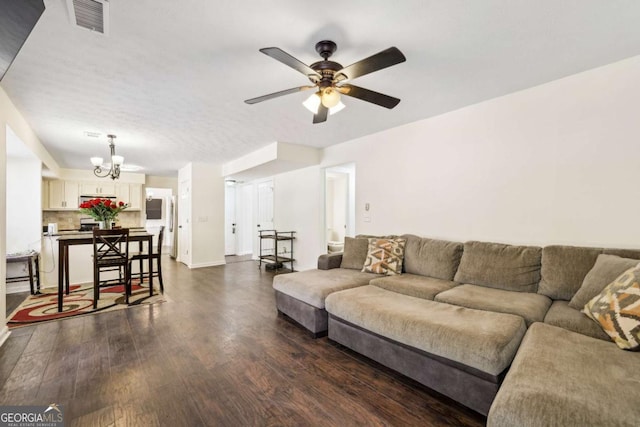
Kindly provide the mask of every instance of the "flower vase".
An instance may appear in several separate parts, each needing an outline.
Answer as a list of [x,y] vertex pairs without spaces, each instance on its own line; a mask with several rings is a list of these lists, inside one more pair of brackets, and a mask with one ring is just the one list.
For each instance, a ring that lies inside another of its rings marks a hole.
[[112,227],[112,221],[108,220],[102,220],[104,221],[99,221],[99,229],[104,230],[113,228]]

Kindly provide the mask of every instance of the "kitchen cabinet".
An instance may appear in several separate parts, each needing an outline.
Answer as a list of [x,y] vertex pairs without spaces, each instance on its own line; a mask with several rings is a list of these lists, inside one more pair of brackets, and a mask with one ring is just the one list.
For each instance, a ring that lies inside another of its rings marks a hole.
[[116,196],[116,184],[109,182],[88,182],[80,184],[80,191],[81,195],[88,196]]
[[130,192],[130,199],[129,197],[130,208],[133,210],[142,210],[142,184],[129,184]]
[[129,204],[128,210],[142,210],[142,184],[127,184],[119,183],[116,187],[116,197],[118,201],[122,201]]
[[77,210],[79,205],[79,187],[78,183],[73,181],[52,180],[48,182],[48,208],[55,210]]
[[126,203],[129,203],[130,195],[130,184],[127,184],[119,183],[117,184],[116,185],[116,193],[115,193],[117,201],[122,201]]

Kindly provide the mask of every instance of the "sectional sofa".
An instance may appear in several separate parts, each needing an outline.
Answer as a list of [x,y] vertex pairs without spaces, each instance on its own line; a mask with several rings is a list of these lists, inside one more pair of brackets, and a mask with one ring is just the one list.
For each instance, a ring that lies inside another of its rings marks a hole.
[[316,336],[328,335],[330,339],[397,371],[485,415],[490,426],[563,425],[637,425],[640,415],[640,354],[619,349],[598,324],[580,312],[580,308],[622,272],[639,263],[640,251],[563,246],[520,246],[483,242],[453,242],[405,235],[403,275],[381,275],[361,272],[368,247],[367,236],[346,239],[344,253],[319,256],[317,269],[276,276],[273,283],[278,311],[297,322]]

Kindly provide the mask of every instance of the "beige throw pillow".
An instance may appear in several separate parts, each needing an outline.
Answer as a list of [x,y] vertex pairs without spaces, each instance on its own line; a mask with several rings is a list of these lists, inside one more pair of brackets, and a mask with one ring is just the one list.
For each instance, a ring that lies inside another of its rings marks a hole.
[[402,274],[402,268],[403,264],[406,239],[402,238],[390,239],[384,239],[370,238],[368,241],[368,251],[362,271],[371,273],[391,275]]
[[629,269],[622,274],[600,293],[587,303],[582,311],[588,316],[599,324],[602,328],[620,348],[628,350],[640,350],[640,263],[637,266]]

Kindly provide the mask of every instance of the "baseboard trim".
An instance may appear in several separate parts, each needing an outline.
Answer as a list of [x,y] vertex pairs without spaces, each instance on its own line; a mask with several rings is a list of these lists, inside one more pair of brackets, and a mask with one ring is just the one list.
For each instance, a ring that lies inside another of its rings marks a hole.
[[6,284],[6,293],[9,294],[25,292],[30,291],[30,287],[28,279],[27,281],[15,282]]
[[192,269],[210,267],[218,266],[226,264],[225,260],[219,260],[215,261],[202,263],[190,264],[189,263],[188,268]]
[[11,333],[6,324],[0,332],[0,347],[4,344],[10,335]]

